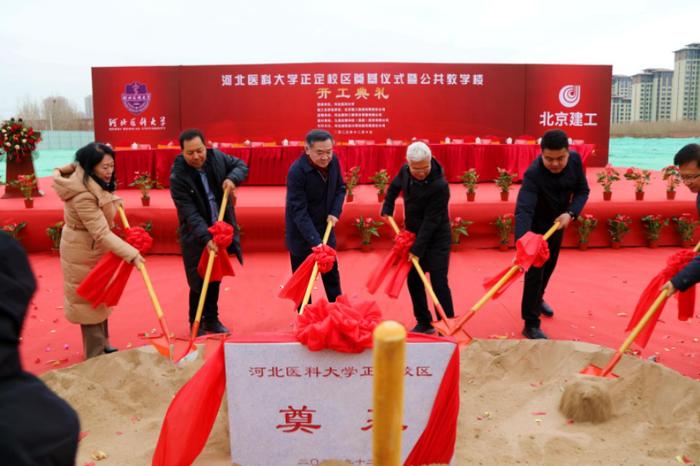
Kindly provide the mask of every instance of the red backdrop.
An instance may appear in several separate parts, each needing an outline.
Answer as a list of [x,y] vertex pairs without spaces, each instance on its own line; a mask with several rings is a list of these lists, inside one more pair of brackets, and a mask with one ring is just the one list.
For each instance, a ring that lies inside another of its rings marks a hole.
[[606,164],[608,152],[611,66],[566,65],[423,64],[409,63],[307,63],[303,64],[93,68],[93,87],[96,139],[117,145],[156,144],[176,140],[179,132],[186,127],[201,127],[209,140],[224,142],[301,140],[309,129],[319,127],[329,129],[340,142],[351,139],[384,142],[389,138],[406,141],[416,137],[438,142],[446,137],[480,136],[517,137],[524,134],[538,136],[548,129],[556,127],[563,129],[573,138],[596,144],[596,155],[589,160],[590,165]]

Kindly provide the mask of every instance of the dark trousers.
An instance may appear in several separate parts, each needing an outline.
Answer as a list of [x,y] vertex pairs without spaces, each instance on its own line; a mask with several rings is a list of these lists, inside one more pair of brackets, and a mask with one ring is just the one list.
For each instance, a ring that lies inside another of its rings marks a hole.
[[106,318],[103,322],[96,324],[81,324],[81,329],[85,359],[87,359],[104,354],[106,347],[109,346],[109,340],[108,321]]
[[563,237],[563,230],[558,230],[547,240],[550,252],[550,256],[547,262],[541,267],[531,267],[525,275],[523,292],[521,304],[521,314],[526,327],[540,327],[540,322],[541,306],[546,288],[556,265]]
[[[207,291],[204,303],[203,311],[201,321],[216,322],[218,319],[218,303],[220,286],[220,282],[210,282]],[[190,288],[189,297],[189,321],[191,325],[194,321],[196,316],[196,312],[200,297],[201,291],[201,284],[199,288]]]
[[[454,311],[451,293],[448,282],[448,261],[443,265],[438,266],[431,269],[422,261],[419,262],[425,273],[430,272],[429,280],[438,299],[447,317],[454,317]],[[425,287],[420,277],[413,266],[407,277],[407,283],[413,307],[414,315],[418,324],[429,325],[433,320],[432,315],[428,307]],[[440,319],[439,314],[436,319]]]
[[[331,270],[326,273],[321,275],[322,280],[328,301],[331,302],[335,302],[337,297],[342,294],[339,274],[338,263],[337,258]],[[290,259],[292,272],[296,271],[306,258],[306,256],[297,256],[290,253]]]

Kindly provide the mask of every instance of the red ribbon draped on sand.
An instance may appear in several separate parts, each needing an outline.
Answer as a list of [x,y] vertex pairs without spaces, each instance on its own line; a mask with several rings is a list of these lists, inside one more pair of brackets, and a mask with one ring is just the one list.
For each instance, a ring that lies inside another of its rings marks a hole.
[[[387,295],[392,298],[397,298],[405,282],[412,265],[408,258],[409,251],[415,241],[416,235],[410,231],[404,230],[394,237],[394,245],[380,266],[376,268],[370,277],[366,285],[370,294],[374,294],[381,285],[385,278],[389,276],[389,281],[385,290]],[[396,265],[392,274],[389,270]]]
[[[625,331],[631,331],[641,319],[656,299],[661,291],[664,284],[666,283],[690,262],[695,257],[696,253],[691,250],[682,250],[670,256],[667,261],[666,267],[652,279],[642,293],[636,306],[635,311]],[[695,286],[693,286],[686,291],[677,294],[678,302],[678,320],[685,321],[693,316],[695,300]],[[639,346],[644,347],[646,346],[662,311],[665,305],[665,300],[655,314],[648,322],[635,341]]]
[[318,268],[320,273],[326,273],[332,269],[336,259],[336,251],[328,245],[321,245],[312,248],[312,252],[298,268],[283,287],[278,296],[281,298],[293,300],[297,308],[300,305],[304,297],[313,269],[314,263],[318,263]]
[[[133,265],[125,261],[110,251],[104,255],[89,274],[85,278],[77,289],[77,293],[91,304],[96,309],[101,303],[110,306],[117,305],[132,271]],[[136,248],[143,255],[151,248],[153,241],[152,237],[141,227],[132,227],[125,230],[126,234],[125,239],[128,243]]]
[[329,303],[325,298],[308,306],[303,314],[297,316],[295,335],[299,342],[307,346],[310,351],[317,351],[327,349],[347,353],[360,353],[372,345],[372,333],[374,329],[382,320],[381,311],[375,301],[368,301],[352,303],[345,295],[340,295],[334,303]]
[[[152,462],[152,466],[181,466],[190,465],[203,449],[215,421],[226,385],[223,343],[193,377],[190,381],[181,388],[171,403],[164,420]],[[434,401],[431,413],[426,427],[404,463],[408,466],[431,464],[448,464],[453,456],[456,439],[457,418],[459,411],[459,351],[455,343],[454,351],[447,366]],[[253,336],[243,340],[247,342],[272,343],[295,341],[289,334],[268,334],[263,336]],[[450,340],[445,338],[425,335],[410,334],[407,341],[422,343],[443,343]],[[365,348],[370,347],[372,340],[366,342]],[[240,337],[228,339],[234,341],[240,341]],[[369,306],[370,314],[374,312]],[[310,312],[308,308],[304,315]]]
[[[227,249],[233,241],[234,233],[234,229],[232,225],[222,221],[217,221],[214,225],[208,228],[214,242],[217,246],[218,252],[214,261],[210,278],[211,283],[221,281],[224,276],[235,276],[227,251]],[[207,266],[209,255],[209,249],[205,247],[200,258],[197,270],[200,276],[204,278]]]
[[542,267],[549,258],[550,254],[547,241],[545,241],[542,235],[531,232],[528,232],[516,242],[516,255],[513,265],[507,267],[493,277],[485,279],[483,283],[484,288],[488,290],[500,280],[514,265],[518,265],[520,268],[517,273],[513,274],[509,280],[494,294],[493,299],[497,298],[507,290],[511,284],[515,282],[518,278],[532,266],[537,267]]

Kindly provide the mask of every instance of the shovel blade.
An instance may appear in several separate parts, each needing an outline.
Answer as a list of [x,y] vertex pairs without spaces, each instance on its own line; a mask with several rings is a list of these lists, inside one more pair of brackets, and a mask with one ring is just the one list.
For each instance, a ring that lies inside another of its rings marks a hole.
[[471,343],[473,339],[463,328],[457,328],[456,319],[451,318],[431,322],[433,327],[443,336],[452,337],[457,341],[459,347],[462,348]]
[[590,364],[580,371],[581,374],[595,376],[599,377],[614,378],[618,378],[618,375],[611,372],[607,375],[603,375],[604,370],[601,368],[593,364]]

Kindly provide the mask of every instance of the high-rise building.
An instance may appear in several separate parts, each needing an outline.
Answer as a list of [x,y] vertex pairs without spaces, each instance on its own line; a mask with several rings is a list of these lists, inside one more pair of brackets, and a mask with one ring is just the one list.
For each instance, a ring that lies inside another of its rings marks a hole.
[[671,119],[675,121],[690,120],[700,120],[700,43],[692,43],[681,49],[675,51],[673,85],[671,109]]
[[90,95],[86,97],[85,97],[84,101],[86,118],[91,119],[93,118],[93,97],[94,96]]
[[673,71],[671,70],[658,68],[646,69],[641,73],[632,76],[631,121],[657,121],[670,120],[671,114]]
[[615,124],[628,123],[631,121],[632,105],[632,99],[628,97],[613,96],[611,106],[611,124]]
[[632,92],[632,79],[630,76],[622,75],[612,75],[612,84],[611,97],[618,97],[631,98]]

